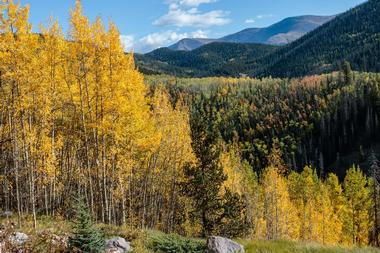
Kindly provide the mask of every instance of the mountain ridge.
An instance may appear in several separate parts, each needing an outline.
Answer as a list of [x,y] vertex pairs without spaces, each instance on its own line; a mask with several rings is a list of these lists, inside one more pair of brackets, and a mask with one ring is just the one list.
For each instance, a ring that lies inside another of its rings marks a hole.
[[284,46],[272,54],[264,57],[258,60],[254,59],[245,63],[248,74],[254,76],[297,77],[308,75],[316,74],[338,70],[343,61],[349,61],[352,65],[353,69],[360,71],[380,72],[380,64],[377,59],[380,55],[380,0],[370,0],[339,15],[333,20],[321,26],[290,44]]
[[[253,77],[298,77],[323,73],[339,70],[343,61],[349,61],[353,69],[358,71],[373,72],[380,72],[380,63],[378,59],[380,56],[380,0],[370,0],[335,17],[335,18],[303,36],[299,39],[287,45],[279,46],[262,54],[256,54],[251,57],[243,52],[244,57],[240,57],[241,52],[236,51],[237,44],[224,45],[232,61],[221,64],[216,68],[211,69],[206,73],[201,63],[196,64],[190,69],[183,70],[181,66],[185,62],[180,62],[176,64],[168,58],[161,62],[163,65],[152,65],[155,73],[159,73],[163,72],[161,66],[164,66],[164,73],[173,75],[190,77],[211,76],[231,76],[235,77],[243,75],[247,75]],[[215,62],[227,52],[219,51],[220,55],[214,58]],[[215,46],[215,43],[207,44],[209,51]],[[187,52],[185,51],[173,51],[172,57],[177,57],[175,52]],[[155,61],[154,56],[148,60]],[[232,56],[231,52],[238,53]],[[137,61],[138,67],[141,61]]]
[[334,18],[335,16],[302,15],[302,16],[289,17],[282,20],[267,27],[261,28],[247,28],[235,33],[223,37],[218,39],[192,38],[185,38],[168,47],[173,50],[177,50],[190,51],[205,45],[215,42],[251,43],[275,45],[284,45],[294,41],[302,36]]
[[215,72],[218,75],[227,75],[231,72],[236,71],[242,67],[239,64],[253,58],[260,58],[276,50],[277,46],[247,43],[214,42],[190,51],[176,51],[169,48],[159,48],[147,54],[135,54],[136,63],[141,72],[148,74],[161,74],[159,73],[171,74],[175,73],[179,76],[200,76],[204,77],[211,73]]

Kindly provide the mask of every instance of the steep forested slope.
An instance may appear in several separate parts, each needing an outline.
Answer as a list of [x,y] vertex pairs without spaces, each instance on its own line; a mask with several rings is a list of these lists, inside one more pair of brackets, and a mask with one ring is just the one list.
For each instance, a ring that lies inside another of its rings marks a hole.
[[339,68],[339,64],[344,60],[350,61],[356,70],[373,71],[380,71],[380,65],[377,60],[380,55],[380,0],[371,0],[337,17],[332,21],[324,25],[293,43],[282,48],[273,54],[257,62],[247,62],[248,69],[251,74],[257,74],[261,76],[300,76],[312,73],[318,73]]

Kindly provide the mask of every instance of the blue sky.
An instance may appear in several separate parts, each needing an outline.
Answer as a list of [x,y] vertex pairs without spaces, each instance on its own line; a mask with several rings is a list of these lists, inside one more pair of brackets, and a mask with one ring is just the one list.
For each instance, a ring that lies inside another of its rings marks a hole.
[[[250,27],[263,27],[268,26],[287,17],[310,14],[315,15],[331,15],[343,12],[365,1],[366,0],[107,0],[82,0],[85,14],[94,20],[96,16],[100,16],[106,21],[111,18],[118,26],[127,50],[133,49],[137,52],[146,52],[156,48],[169,45],[185,37],[200,37],[217,38]],[[74,6],[75,0],[21,0],[21,4],[29,4],[31,8],[31,15],[30,20],[37,30],[39,23],[46,23],[50,15],[57,18],[66,32],[69,21],[69,10]]]

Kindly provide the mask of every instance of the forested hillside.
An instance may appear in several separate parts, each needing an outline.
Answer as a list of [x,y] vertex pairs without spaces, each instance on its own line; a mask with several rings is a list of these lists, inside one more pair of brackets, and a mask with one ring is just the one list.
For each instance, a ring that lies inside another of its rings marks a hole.
[[380,0],[369,0],[369,1],[345,13],[338,16],[332,21],[322,26],[293,43],[282,48],[270,56],[266,57],[259,61],[255,62],[247,62],[247,66],[249,74],[264,76],[270,75],[274,76],[283,77],[301,76],[309,74],[324,72],[338,69],[340,63],[344,60],[349,60],[355,70],[368,71],[376,72],[380,70],[378,59],[380,55]]
[[219,76],[234,75],[239,75],[239,71],[243,68],[245,62],[251,59],[256,59],[275,51],[278,47],[267,45],[253,44],[229,43],[215,42],[191,51],[175,51],[168,48],[161,48],[144,55],[135,54],[136,64],[143,73],[152,74],[162,73],[171,74],[175,74],[177,76],[202,76],[202,77],[215,75]]
[[[176,96],[183,97],[183,92],[191,97],[192,121],[197,122],[203,118],[207,118],[207,124],[217,130],[217,135],[224,141],[231,144],[239,144],[242,159],[248,161],[255,171],[260,171],[268,165],[267,156],[276,141],[281,147],[283,157],[289,168],[300,170],[306,164],[315,166],[321,175],[330,172],[334,172],[343,177],[347,167],[351,165],[344,158],[341,162],[339,156],[343,156],[369,147],[379,140],[379,123],[378,119],[379,105],[379,74],[368,74],[352,73],[347,63],[346,74],[339,73],[288,80],[267,78],[262,80],[248,79],[229,79],[217,78],[195,79],[170,79],[165,80],[154,77],[150,82],[155,83],[159,82],[168,83],[172,93]],[[351,162],[359,163],[360,159]],[[330,167],[333,163],[337,167]],[[364,160],[366,155],[362,154]]]
[[[207,69],[208,76],[231,76],[238,77],[241,73],[256,77],[265,77],[269,76],[278,77],[299,77],[312,74],[325,73],[340,69],[341,63],[345,60],[350,61],[354,70],[374,72],[380,71],[380,67],[378,59],[380,55],[380,0],[369,0],[369,1],[340,15],[294,42],[288,45],[280,47],[269,54],[261,55],[247,55],[237,50],[228,50],[235,55],[227,55],[231,58],[237,59],[236,61],[228,62],[215,68]],[[173,52],[168,59],[164,59],[165,65],[155,65],[154,73],[165,73],[178,76],[197,77],[201,77],[205,74],[197,70],[202,67],[192,66],[188,66],[184,71],[183,66],[187,62],[186,58],[182,58],[183,52]],[[150,60],[155,59],[154,55],[150,58],[141,58],[136,62],[144,73],[153,73],[147,71],[144,67]],[[177,57],[184,60],[171,61]],[[232,47],[238,47],[238,45],[229,45]],[[210,49],[207,45],[204,50]],[[242,54],[245,56],[240,58]],[[226,69],[230,71],[223,71]]]
[[[79,0],[70,14],[70,28],[65,36],[57,21],[53,20],[36,35],[28,21],[29,9],[9,1],[1,1],[0,9],[0,206],[5,217],[0,233],[1,249],[14,243],[15,228],[34,231],[35,246],[30,239],[21,250],[27,252],[103,252],[105,230],[96,230],[91,222],[116,227],[133,240],[150,229],[192,237],[206,238],[213,235],[254,240],[285,240],[360,247],[368,245],[379,246],[380,170],[378,156],[380,97],[380,74],[353,72],[348,62],[343,63],[341,72],[290,79],[215,78],[185,79],[167,76],[143,76],[135,67],[133,55],[125,54],[117,27],[111,21],[106,28],[99,17],[92,23],[84,14]],[[144,242],[145,249],[156,252],[204,252],[202,240],[183,239],[176,235],[163,235],[164,239]],[[51,236],[51,230],[40,232],[38,225],[51,218],[60,224],[73,221],[74,228],[65,232],[68,243],[62,243],[64,250],[55,250],[57,238]],[[243,45],[240,50],[256,56],[274,48]],[[357,151],[359,155],[356,164],[361,163],[364,167],[346,163],[340,158]],[[215,53],[227,50],[222,43]],[[7,252],[19,252],[20,245]]]

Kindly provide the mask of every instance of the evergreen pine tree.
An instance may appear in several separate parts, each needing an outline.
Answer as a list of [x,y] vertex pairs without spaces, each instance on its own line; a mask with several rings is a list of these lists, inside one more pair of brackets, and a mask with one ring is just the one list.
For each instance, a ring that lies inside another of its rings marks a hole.
[[209,236],[216,230],[216,221],[220,219],[220,215],[223,211],[223,200],[220,194],[221,188],[224,182],[227,178],[224,173],[219,159],[220,153],[220,148],[214,144],[210,137],[203,131],[198,133],[193,133],[193,135],[198,135],[193,140],[193,148],[198,160],[197,164],[194,166],[189,165],[185,166],[185,176],[187,180],[183,185],[184,194],[189,197],[194,201],[194,207],[193,216],[200,219],[202,227],[202,236]]
[[[239,195],[231,193],[227,189],[225,194],[223,194],[223,185],[227,178],[223,171],[223,167],[220,160],[221,153],[221,149],[217,142],[218,138],[218,133],[214,125],[209,125],[205,124],[211,115],[205,115],[205,112],[198,112],[191,115],[198,118],[192,121],[192,143],[193,149],[198,161],[196,165],[186,165],[184,171],[186,180],[182,185],[184,195],[193,200],[194,206],[192,213],[193,217],[201,222],[203,237],[209,236],[215,233],[223,233],[228,226],[231,225],[230,221],[237,220],[244,222],[242,218],[244,211],[244,206],[241,201]],[[235,204],[234,208],[230,207]]]
[[344,81],[346,86],[352,85],[353,81],[353,74],[352,70],[351,65],[348,61],[344,61],[342,67],[343,72],[344,76]]
[[248,219],[247,214],[247,208],[242,198],[239,194],[235,193],[228,189],[225,189],[223,210],[223,213],[220,218],[220,227],[219,232],[222,236],[231,237],[229,238],[243,237],[247,234],[250,228]]
[[88,209],[82,201],[78,201],[75,212],[76,212],[75,220],[73,226],[73,236],[69,239],[69,243],[70,249],[79,249],[85,253],[94,253],[103,252],[105,247],[105,241],[103,237],[100,233],[94,226],[91,216]]

